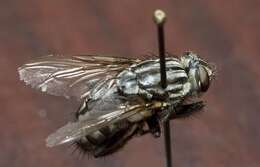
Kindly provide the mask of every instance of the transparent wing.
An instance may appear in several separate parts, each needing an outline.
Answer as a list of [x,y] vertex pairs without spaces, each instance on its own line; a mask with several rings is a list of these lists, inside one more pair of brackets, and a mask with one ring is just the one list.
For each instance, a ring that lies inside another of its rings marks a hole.
[[132,64],[138,62],[139,60],[120,58],[106,57],[102,56],[84,55],[74,56],[70,58],[66,58],[61,56],[55,55],[57,56],[52,55],[39,58],[18,68],[20,79],[24,81],[27,85],[31,85],[32,87],[48,93],[53,95],[69,97],[75,97],[79,99],[83,98],[89,95],[92,89],[98,86],[102,88],[104,84],[112,78],[116,76],[116,74]]
[[134,100],[134,103],[131,103],[127,100],[122,97],[117,97],[119,96],[112,91],[107,93],[103,98],[89,105],[90,109],[84,117],[77,122],[71,122],[64,126],[59,129],[48,137],[46,141],[47,146],[51,147],[65,143],[74,141],[80,139],[80,138],[89,134],[101,128],[125,119],[145,109],[145,104]]

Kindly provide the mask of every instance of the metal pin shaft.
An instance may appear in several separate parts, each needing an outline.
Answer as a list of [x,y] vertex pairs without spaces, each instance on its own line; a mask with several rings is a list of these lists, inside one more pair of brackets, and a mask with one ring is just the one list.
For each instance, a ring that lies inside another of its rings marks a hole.
[[165,50],[164,29],[164,25],[166,18],[166,14],[161,10],[156,10],[154,13],[154,20],[157,25],[158,43],[159,52],[160,60],[160,67],[161,81],[161,85],[164,90],[167,86],[166,65],[165,64]]
[[[154,20],[157,26],[158,40],[158,44],[160,60],[160,66],[161,82],[161,86],[164,90],[167,86],[167,77],[166,72],[165,53],[165,49],[164,30],[164,25],[166,18],[166,14],[161,10],[156,10],[154,13]],[[166,163],[166,167],[172,167],[172,160],[171,145],[171,141],[170,126],[169,121],[165,121],[163,125],[164,131],[164,141],[165,145]]]

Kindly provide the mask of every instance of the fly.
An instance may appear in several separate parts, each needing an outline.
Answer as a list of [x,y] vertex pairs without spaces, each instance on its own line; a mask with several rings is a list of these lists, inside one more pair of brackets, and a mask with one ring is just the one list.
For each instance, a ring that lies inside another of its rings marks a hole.
[[147,60],[120,58],[105,56],[85,55],[73,56],[70,58],[52,55],[39,58],[20,67],[18,70],[21,80],[35,88],[52,95],[63,96],[67,98],[75,98],[81,101],[81,105],[76,113],[76,120],[68,123],[50,135],[46,140],[46,146],[51,147],[71,142],[85,152],[91,154],[95,157],[101,157],[115,152],[134,136],[141,136],[145,134],[151,134],[155,137],[159,137],[161,132],[161,122],[172,119],[184,117],[202,109],[204,105],[203,101],[188,102],[192,99],[196,99],[208,90],[214,75],[214,68],[205,61],[200,58],[193,52],[187,52],[179,58],[171,56],[166,59],[167,88],[162,89],[160,83],[160,66],[159,59],[153,59]]

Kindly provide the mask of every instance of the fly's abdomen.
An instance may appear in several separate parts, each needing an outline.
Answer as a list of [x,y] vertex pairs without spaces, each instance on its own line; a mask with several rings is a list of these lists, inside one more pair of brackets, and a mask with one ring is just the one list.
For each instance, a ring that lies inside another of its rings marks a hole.
[[[136,123],[125,120],[125,121],[112,124],[108,126],[99,129],[81,138],[75,142],[75,144],[77,148],[85,153],[90,154],[97,158],[98,157],[100,157],[108,155],[113,153],[120,149],[132,136],[137,133],[137,130],[139,125]],[[77,118],[78,120],[81,115],[83,115],[87,112],[87,107],[82,107],[85,109],[77,111]]]
[[133,135],[137,133],[137,129],[138,125],[136,124],[128,123],[124,125],[117,125],[115,124],[108,127],[101,128],[101,129],[94,132],[86,136],[75,142],[76,146],[85,153],[90,154],[97,158],[111,154],[119,150]]

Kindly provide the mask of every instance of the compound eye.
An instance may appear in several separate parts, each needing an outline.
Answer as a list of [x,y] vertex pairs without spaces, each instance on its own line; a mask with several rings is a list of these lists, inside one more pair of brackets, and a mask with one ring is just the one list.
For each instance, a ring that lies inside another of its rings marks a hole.
[[210,81],[208,73],[206,69],[204,69],[206,68],[200,65],[198,68],[198,73],[200,84],[200,88],[202,92],[206,92],[208,90],[210,83]]

